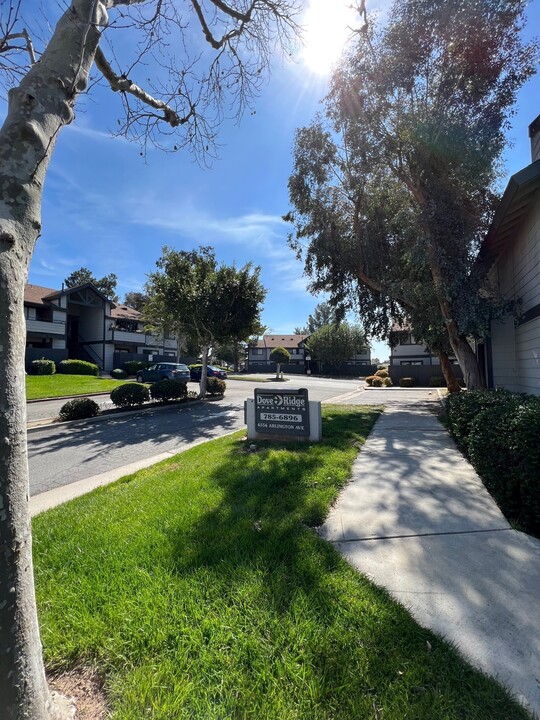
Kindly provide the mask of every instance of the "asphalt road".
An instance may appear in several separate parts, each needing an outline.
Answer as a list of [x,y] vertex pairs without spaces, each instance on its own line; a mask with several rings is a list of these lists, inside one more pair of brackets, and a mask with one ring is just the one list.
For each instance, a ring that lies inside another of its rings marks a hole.
[[[257,383],[230,380],[227,384],[227,392],[224,398],[208,402],[152,409],[69,424],[47,426],[32,429],[28,435],[28,449],[30,476],[30,492],[32,496],[161,454],[178,452],[200,441],[216,437],[243,427],[243,401],[252,396]],[[365,390],[358,380],[337,380],[302,376],[297,382],[265,384],[260,387],[308,387],[310,399],[348,404],[381,404],[395,401],[386,390]],[[50,403],[29,403],[29,419],[36,406],[41,418],[54,416],[64,401],[54,401]],[[433,399],[426,391],[397,391],[397,402]],[[107,397],[98,397],[97,402],[107,403]]]

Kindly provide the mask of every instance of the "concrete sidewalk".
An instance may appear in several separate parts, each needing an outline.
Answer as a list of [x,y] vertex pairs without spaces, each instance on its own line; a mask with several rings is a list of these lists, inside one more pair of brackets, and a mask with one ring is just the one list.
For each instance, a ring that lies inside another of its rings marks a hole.
[[354,466],[352,481],[344,490],[320,532],[321,536],[334,543],[352,565],[390,593],[408,608],[418,622],[451,640],[472,664],[500,680],[530,710],[540,715],[540,541],[511,529],[473,469],[457,449],[444,428],[425,405],[402,405],[386,410],[376,424]]

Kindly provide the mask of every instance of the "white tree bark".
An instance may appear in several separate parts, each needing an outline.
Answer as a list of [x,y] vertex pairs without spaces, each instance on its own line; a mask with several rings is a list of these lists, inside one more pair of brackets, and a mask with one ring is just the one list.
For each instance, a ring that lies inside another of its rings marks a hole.
[[48,691],[42,657],[34,588],[30,523],[28,509],[29,488],[26,449],[26,413],[24,359],[26,335],[23,307],[24,287],[33,250],[41,229],[41,200],[45,174],[58,133],[73,117],[73,107],[76,97],[85,87],[100,35],[97,25],[106,23],[106,13],[102,3],[91,0],[75,0],[60,20],[46,51],[24,78],[19,87],[10,91],[7,117],[0,131],[0,376],[0,591],[0,699],[2,720],[59,720],[74,716],[72,704]]

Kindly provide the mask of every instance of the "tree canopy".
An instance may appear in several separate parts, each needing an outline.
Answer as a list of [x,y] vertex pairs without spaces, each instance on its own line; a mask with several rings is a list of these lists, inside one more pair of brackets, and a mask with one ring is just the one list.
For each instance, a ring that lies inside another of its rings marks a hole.
[[92,283],[100,292],[113,302],[117,303],[119,298],[116,293],[117,281],[117,274],[111,273],[98,279],[93,274],[88,268],[82,267],[71,273],[64,281],[65,287],[70,288],[88,283]]
[[536,51],[520,39],[525,3],[518,0],[407,0],[394,3],[385,26],[377,26],[371,21],[357,36],[332,78],[323,116],[297,132],[289,191],[293,210],[288,216],[297,230],[290,243],[303,260],[314,291],[328,291],[333,304],[348,306],[356,304],[367,329],[375,335],[386,336],[393,319],[408,320],[427,343],[455,353],[470,388],[482,383],[468,336],[485,334],[488,318],[503,306],[497,297],[478,294],[482,269],[475,265],[476,251],[491,219],[497,200],[496,185],[508,122],[517,91],[534,70]]
[[346,322],[336,324],[328,324],[317,329],[307,340],[307,350],[313,355],[313,359],[329,365],[337,366],[351,359],[367,347],[365,334],[360,327],[351,325]]
[[156,324],[162,329],[177,329],[180,334],[198,345],[203,357],[203,371],[201,379],[201,394],[204,394],[209,349],[214,345],[247,339],[259,329],[261,308],[266,292],[260,282],[260,268],[247,264],[242,268],[218,264],[212,247],[204,247],[190,251],[180,251],[164,246],[161,256],[156,263],[158,270],[150,274],[146,289],[149,299],[145,309],[149,322]]
[[332,324],[337,322],[337,313],[335,308],[327,302],[317,303],[312,314],[309,315],[306,326],[302,328],[295,328],[295,334],[305,334],[310,335],[320,328],[326,325]]

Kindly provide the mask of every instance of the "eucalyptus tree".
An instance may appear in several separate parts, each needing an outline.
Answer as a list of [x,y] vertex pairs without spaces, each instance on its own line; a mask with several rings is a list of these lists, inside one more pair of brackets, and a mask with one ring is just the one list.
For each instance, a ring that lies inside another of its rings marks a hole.
[[34,594],[28,498],[24,380],[25,323],[23,313],[23,291],[33,250],[41,231],[41,203],[45,176],[60,131],[74,119],[75,105],[81,94],[101,83],[112,90],[110,111],[118,116],[118,133],[142,143],[142,154],[150,144],[167,150],[190,149],[201,162],[213,149],[217,132],[225,113],[239,116],[258,92],[271,59],[279,48],[288,49],[297,34],[297,0],[69,0],[65,3],[39,3],[35,0],[0,2],[0,82],[8,92],[7,114],[0,130],[0,370],[0,377],[10,379],[0,386],[0,545],[2,552],[0,583],[0,694],[3,718],[41,720],[64,717],[70,712],[49,692],[45,679]]
[[349,302],[352,291],[362,306],[361,315],[379,329],[387,329],[391,315],[414,314],[420,319],[435,306],[440,317],[433,327],[442,327],[470,388],[481,387],[481,375],[468,337],[486,332],[485,320],[498,303],[479,295],[479,269],[474,265],[478,246],[489,224],[497,201],[496,186],[508,123],[518,90],[535,69],[536,49],[522,41],[525,0],[401,0],[392,5],[385,26],[364,25],[334,73],[325,103],[325,115],[298,132],[294,152],[294,169],[289,184],[296,236],[292,241],[317,289],[330,291],[335,302]]
[[206,392],[207,368],[210,349],[219,344],[239,341],[256,333],[260,326],[260,314],[266,293],[260,282],[260,268],[247,263],[242,269],[217,263],[213,249],[205,246],[193,251],[179,251],[164,246],[161,256],[156,263],[158,270],[150,274],[146,289],[148,300],[145,306],[145,311],[154,324],[161,328],[176,327],[183,336],[198,346],[202,357],[202,368],[200,386],[200,397],[204,397]]
[[82,267],[71,273],[64,281],[65,287],[70,288],[87,283],[91,283],[104,295],[113,302],[117,303],[119,299],[116,293],[117,282],[117,278],[116,274],[112,273],[97,279],[88,268]]

